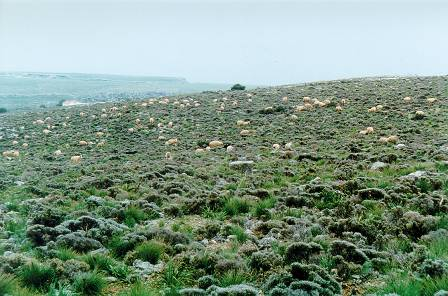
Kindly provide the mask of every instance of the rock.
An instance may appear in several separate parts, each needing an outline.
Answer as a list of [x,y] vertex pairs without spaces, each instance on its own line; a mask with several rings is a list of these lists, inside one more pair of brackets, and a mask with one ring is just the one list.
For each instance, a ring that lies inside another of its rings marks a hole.
[[424,176],[428,174],[427,173],[426,171],[422,171],[418,170],[418,171],[409,174],[405,176],[400,177],[400,179],[407,180],[415,180]]
[[148,275],[152,274],[156,272],[160,272],[163,268],[163,263],[153,264],[152,264],[149,262],[143,261],[139,259],[137,259],[133,262],[133,266],[139,274],[144,275]]
[[376,161],[378,162],[374,162],[370,167],[371,170],[382,170],[382,169],[387,167],[389,165],[385,163],[380,161]]

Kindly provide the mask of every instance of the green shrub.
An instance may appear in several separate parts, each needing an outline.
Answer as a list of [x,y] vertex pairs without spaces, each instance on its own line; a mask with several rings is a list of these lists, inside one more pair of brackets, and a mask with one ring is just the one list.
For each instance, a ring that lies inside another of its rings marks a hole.
[[0,276],[0,295],[4,295],[9,294],[13,291],[16,285],[16,283],[13,277],[8,275],[3,274],[1,275]]
[[23,266],[20,271],[19,276],[21,281],[25,286],[34,288],[34,289],[42,291],[46,291],[55,280],[55,270],[49,266],[44,265],[32,262],[34,263]]
[[226,287],[245,283],[249,283],[253,280],[252,279],[251,275],[242,271],[238,270],[232,270],[223,274],[219,279],[220,285],[222,287]]
[[273,198],[269,198],[259,202],[256,204],[253,212],[254,214],[254,216],[261,218],[270,219],[271,217],[271,213],[270,215],[269,209],[274,207],[276,200]]
[[129,274],[129,270],[127,266],[121,262],[118,261],[105,255],[99,254],[90,254],[83,257],[84,261],[89,265],[91,269],[95,269],[103,271],[115,277],[122,279],[126,279]]
[[242,85],[237,83],[238,84],[233,85],[231,88],[231,90],[245,90],[246,87]]
[[119,294],[121,296],[153,296],[160,295],[157,291],[144,285],[142,282],[138,281],[139,282],[134,283],[129,289]]
[[66,261],[71,259],[75,259],[78,255],[78,253],[70,248],[61,247],[56,250],[56,252],[55,257],[61,260]]
[[237,241],[240,243],[242,243],[246,242],[249,237],[248,235],[242,227],[236,225],[232,225],[229,230],[229,234],[235,236]]
[[75,291],[82,295],[93,296],[100,295],[102,291],[106,286],[106,282],[104,278],[100,275],[96,273],[84,273],[77,276],[73,284]]
[[131,243],[128,241],[119,236],[114,236],[110,241],[108,244],[108,249],[112,250],[113,255],[119,258],[122,258],[130,251],[135,248],[135,244]]
[[223,209],[226,214],[230,216],[234,216],[239,214],[248,213],[250,209],[250,203],[246,200],[240,198],[234,197],[226,200],[225,204]]
[[153,264],[157,264],[160,258],[164,252],[165,251],[165,247],[162,243],[155,241],[147,241],[137,246],[135,250],[138,258],[144,261],[147,261]]
[[146,219],[147,217],[143,210],[140,209],[134,206],[130,206],[125,210],[124,215],[124,222],[127,226],[132,227],[139,223],[140,222]]
[[3,107],[0,107],[0,113],[6,113],[7,111],[7,109]]

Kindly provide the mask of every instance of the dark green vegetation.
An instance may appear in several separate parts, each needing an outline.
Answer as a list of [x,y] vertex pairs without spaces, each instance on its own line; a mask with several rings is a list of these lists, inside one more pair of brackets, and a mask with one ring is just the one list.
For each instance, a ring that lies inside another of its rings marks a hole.
[[0,121],[0,181],[0,294],[23,295],[325,295],[442,295],[448,286],[448,77],[417,78],[348,80],[242,91],[213,92],[118,104],[104,104],[62,109],[48,109],[28,114],[4,114]]
[[0,113],[6,113],[7,111],[7,109],[3,107],[0,107]]
[[245,86],[244,86],[240,84],[236,84],[232,86],[231,89],[232,90],[245,90]]

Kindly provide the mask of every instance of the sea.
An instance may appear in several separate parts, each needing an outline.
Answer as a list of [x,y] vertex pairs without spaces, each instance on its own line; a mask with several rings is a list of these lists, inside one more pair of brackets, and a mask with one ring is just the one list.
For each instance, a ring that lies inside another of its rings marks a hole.
[[22,72],[0,72],[0,108],[6,108],[7,112],[30,111],[40,108],[45,108],[63,105],[86,104],[148,98],[179,94],[195,93],[205,91],[212,91],[229,89],[231,85],[206,83],[192,83],[183,78],[169,77],[139,76],[134,76],[99,74],[50,73]]

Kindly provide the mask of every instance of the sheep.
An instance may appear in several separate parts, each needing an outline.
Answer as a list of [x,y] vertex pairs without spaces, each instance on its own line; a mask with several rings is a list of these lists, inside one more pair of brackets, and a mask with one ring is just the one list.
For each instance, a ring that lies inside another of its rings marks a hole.
[[301,112],[306,110],[305,106],[301,105],[299,106],[297,106],[295,110],[297,112]]
[[172,138],[168,140],[164,143],[167,145],[177,145],[178,143],[178,139],[176,138]]
[[18,141],[14,140],[13,142],[12,140],[12,145],[17,145],[18,143]]
[[139,125],[141,122],[141,120],[137,118],[135,121],[136,125]]
[[51,131],[47,129],[44,129],[43,132],[46,136],[47,135],[50,133],[51,133]]
[[172,160],[172,156],[170,152],[166,152],[165,155],[165,159],[168,160]]
[[80,141],[79,142],[80,147],[81,146],[85,146],[88,145],[88,142],[82,140]]
[[62,155],[62,151],[60,150],[56,150],[56,152],[55,150],[53,154],[56,156],[58,156]]
[[222,141],[216,140],[214,140],[210,142],[209,143],[208,147],[212,148],[211,149],[215,148],[219,148],[223,146],[224,145]]
[[427,98],[427,102],[430,104],[431,104],[437,101],[437,99],[435,98]]
[[398,140],[398,136],[394,135],[387,137],[380,137],[379,142],[382,143],[396,143]]
[[369,134],[374,132],[374,128],[370,126],[366,128],[366,132]]
[[20,152],[17,150],[6,150],[8,151],[4,151],[2,154],[4,157],[15,158],[20,156]]
[[109,116],[106,114],[101,114],[100,118],[101,117],[102,118],[106,118]]
[[231,153],[235,151],[235,148],[232,146],[230,145],[226,147],[226,149],[227,153]]
[[163,126],[163,123],[158,123],[157,127],[160,128],[164,127]]
[[411,102],[412,98],[408,96],[406,97],[405,98],[404,96],[403,101],[407,103],[410,102]]
[[198,148],[194,151],[197,153],[202,153],[206,152],[206,150],[202,148]]
[[128,128],[128,132],[131,133],[132,133],[136,130],[133,128]]
[[82,155],[74,155],[76,156],[72,156],[70,159],[72,163],[79,163],[81,161],[82,157]]
[[238,125],[236,126],[246,126],[250,124],[250,121],[240,120],[238,120],[236,124]]
[[339,105],[336,106],[336,111],[339,112],[341,112],[343,110],[341,106]]
[[168,128],[172,128],[173,126],[173,122],[170,121],[167,126]]
[[199,107],[200,105],[200,103],[196,103],[195,102],[194,107]]
[[149,118],[149,123],[152,124],[156,123],[155,122],[155,119],[152,117]]
[[96,133],[97,138],[98,137],[102,137],[104,134],[105,133],[100,131]]
[[303,102],[306,103],[310,103],[311,102],[311,98],[306,96],[307,97],[303,97]]
[[99,141],[101,142],[97,143],[97,147],[101,147],[105,145],[105,141]]
[[80,117],[84,117],[86,115],[85,112],[81,112],[79,113]]
[[370,113],[377,112],[377,108],[376,107],[372,107],[368,109],[369,114]]
[[158,137],[158,140],[165,140],[166,139],[165,136],[161,135]]
[[278,144],[273,144],[272,146],[274,150],[279,150],[280,149],[280,145]]
[[32,123],[35,124],[40,125],[44,124],[44,121],[40,119],[37,120]]
[[252,131],[248,130],[241,130],[240,133],[241,136],[248,136],[252,134]]
[[298,116],[294,114],[293,114],[289,117],[292,118],[290,119],[294,121],[298,119]]
[[348,102],[348,100],[346,99],[341,99],[341,103],[340,101],[341,105],[346,105]]
[[414,118],[417,119],[424,119],[426,117],[426,113],[420,110],[419,110],[415,112],[415,114]]
[[285,144],[285,149],[288,150],[292,150],[293,148],[293,143],[291,142],[289,142]]
[[23,142],[22,147],[26,148],[30,145],[28,143],[24,143]]
[[286,96],[282,98],[282,101],[286,103],[287,101],[288,103],[288,97]]

